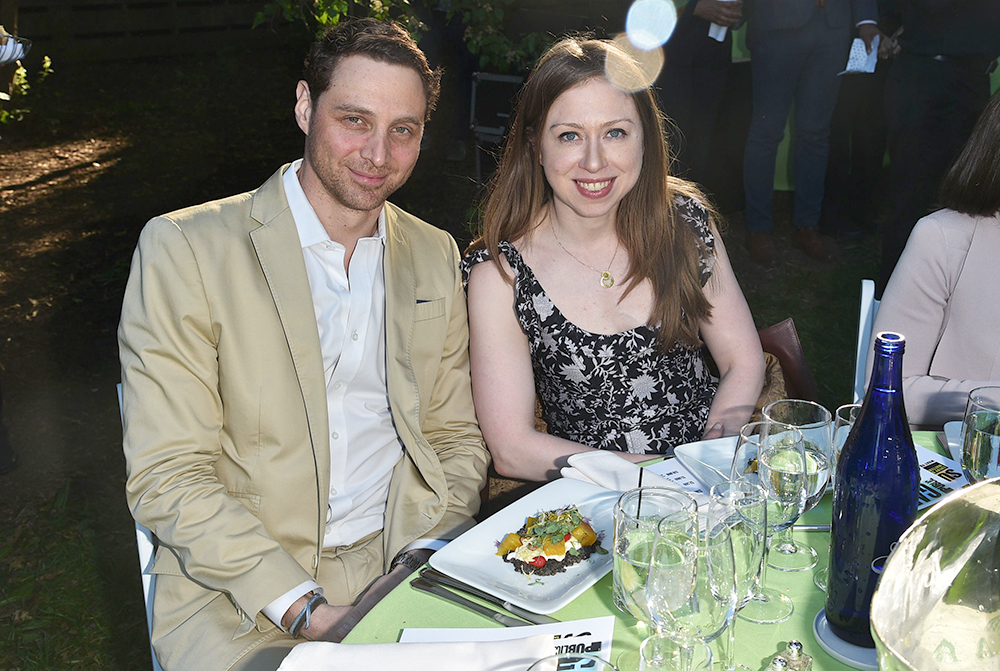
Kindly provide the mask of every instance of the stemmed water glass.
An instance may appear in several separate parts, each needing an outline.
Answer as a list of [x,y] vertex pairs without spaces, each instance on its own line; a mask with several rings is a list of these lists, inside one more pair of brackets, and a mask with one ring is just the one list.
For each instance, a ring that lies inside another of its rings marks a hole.
[[1000,386],[987,386],[972,390],[969,395],[961,432],[963,472],[970,483],[974,484],[986,479],[1000,476]]
[[[722,519],[729,526],[734,555],[737,595],[735,609],[737,613],[749,603],[758,589],[767,533],[767,522],[766,517],[767,501],[765,492],[760,486],[744,480],[736,481],[729,480],[714,485],[710,491],[711,502],[709,511]],[[736,619],[734,618],[728,629],[729,638],[723,662],[724,670],[731,671],[738,668],[742,671],[750,671],[747,666],[735,664],[735,633]]]
[[778,422],[761,421],[748,423],[741,429],[731,469],[731,479],[758,485],[764,490],[766,497],[766,535],[761,571],[755,585],[753,597],[739,613],[743,619],[762,624],[772,624],[786,621],[791,615],[795,607],[787,596],[766,586],[767,557],[772,535],[781,530],[790,527],[804,510],[808,489],[804,440],[800,431],[794,427]]
[[[814,402],[796,399],[782,399],[770,403],[763,408],[762,415],[764,420],[779,422],[793,426],[801,431],[804,441],[807,472],[809,476],[809,492],[803,513],[813,508],[824,495],[835,460],[833,441],[833,423],[831,413],[824,407]],[[813,568],[818,563],[818,556],[815,550],[808,545],[794,540],[790,525],[777,533],[774,540],[774,552],[770,554],[769,563],[771,567],[786,571],[801,571]]]
[[[642,629],[651,624],[646,601],[646,585],[648,570],[659,523],[666,516],[676,516],[680,520],[697,512],[697,503],[691,495],[683,490],[666,487],[641,487],[623,493],[614,507],[614,535],[612,547],[613,569],[613,601],[622,612],[637,619],[637,627]],[[639,663],[638,646],[623,650],[617,661],[619,668],[636,669]],[[637,633],[640,640],[645,637],[644,633]]]
[[[834,465],[831,470],[829,489],[833,490],[836,480],[836,464],[839,460],[840,455],[862,404],[852,403],[839,406],[834,414],[833,448],[834,458]],[[813,577],[813,582],[821,590],[825,592],[829,575],[828,564],[816,572]]]
[[656,633],[665,633],[680,642],[682,647],[680,670],[685,671],[691,668],[693,650],[697,642],[708,643],[720,635],[730,623],[735,612],[737,598],[733,548],[729,527],[717,516],[701,512],[687,517],[669,516],[660,522],[650,562],[646,585],[647,607]]

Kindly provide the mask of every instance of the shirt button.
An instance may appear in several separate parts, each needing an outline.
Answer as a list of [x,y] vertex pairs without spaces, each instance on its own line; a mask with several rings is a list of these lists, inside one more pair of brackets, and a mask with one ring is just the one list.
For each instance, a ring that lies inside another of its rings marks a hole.
[[359,335],[357,331],[354,331],[352,334],[352,340],[356,341],[359,339]]
[[335,440],[339,439],[339,433],[335,431],[331,434],[333,439]]
[[342,285],[341,287],[340,285],[340,291],[347,291],[347,287]]
[[341,387],[342,386],[340,382],[335,382],[333,386],[333,387],[335,390],[339,390]]
[[331,487],[330,491],[330,495],[332,496],[336,496],[337,494],[337,490],[333,487]]

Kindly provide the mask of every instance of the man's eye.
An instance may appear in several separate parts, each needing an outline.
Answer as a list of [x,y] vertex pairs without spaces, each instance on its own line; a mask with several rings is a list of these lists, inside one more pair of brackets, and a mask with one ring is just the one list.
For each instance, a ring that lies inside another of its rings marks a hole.
[[359,117],[355,116],[348,116],[350,117],[346,117],[346,121],[350,124],[355,125],[361,124],[363,120]]
[[395,129],[395,133],[403,135],[411,134],[412,130],[409,128],[404,126],[400,126]]

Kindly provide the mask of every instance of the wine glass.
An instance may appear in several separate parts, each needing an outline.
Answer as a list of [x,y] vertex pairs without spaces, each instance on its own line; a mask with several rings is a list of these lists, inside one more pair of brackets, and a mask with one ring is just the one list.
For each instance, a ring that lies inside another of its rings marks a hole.
[[691,649],[689,671],[712,671],[712,653],[707,644],[699,641],[682,644],[675,639],[666,634],[652,634],[640,644],[640,654],[639,671],[678,671],[683,668],[684,661],[688,654]]
[[[804,439],[807,470],[809,477],[809,493],[803,513],[814,507],[824,495],[835,459],[833,444],[833,423],[831,413],[824,407],[814,402],[796,399],[783,399],[767,404],[762,411],[762,419],[780,422],[796,427],[801,431]],[[794,540],[790,526],[776,533],[772,553],[769,560],[770,566],[785,571],[801,571],[813,568],[818,563],[818,553],[808,545]]]
[[962,427],[962,466],[963,472],[970,483],[974,484],[986,479],[1000,476],[1000,386],[989,386],[976,388],[970,392]]
[[[645,593],[647,573],[659,522],[666,516],[677,515],[681,520],[686,515],[693,515],[697,510],[697,503],[691,495],[683,490],[666,487],[640,487],[623,493],[614,507],[614,537],[612,547],[613,569],[613,601],[622,612],[637,619],[640,630],[644,629],[650,622]],[[638,667],[638,646],[623,650],[617,661],[619,667],[633,669]],[[645,637],[645,632],[641,630],[637,637],[640,641]]]
[[[767,533],[767,522],[766,517],[767,503],[766,494],[760,486],[744,480],[740,481],[727,480],[713,486],[710,491],[711,502],[709,512],[721,518],[729,528],[733,547],[737,590],[736,612],[738,613],[749,603],[760,586],[760,577]],[[728,629],[729,638],[723,665],[726,671],[732,671],[738,668],[742,671],[751,671],[747,666],[735,664],[735,628],[736,622],[735,617]]]
[[658,633],[666,633],[681,643],[680,671],[691,671],[695,642],[708,643],[720,635],[730,623],[735,612],[737,596],[734,557],[730,530],[724,521],[715,515],[699,512],[690,517],[668,516],[660,522],[650,562],[646,585],[647,606],[652,623]]
[[[834,464],[831,469],[829,489],[833,491],[835,487],[836,477],[836,464],[855,420],[861,408],[861,404],[854,403],[841,405],[834,413],[834,425],[833,440]],[[828,564],[815,573],[813,577],[814,584],[822,591],[826,590],[829,573]]]
[[746,424],[740,431],[730,475],[732,480],[744,480],[762,487],[767,498],[766,523],[766,536],[760,578],[755,584],[754,596],[739,613],[742,618],[759,624],[774,624],[788,620],[794,609],[791,600],[780,592],[766,586],[767,557],[772,535],[791,526],[803,511],[808,491],[804,443],[801,431],[789,425],[765,420]]

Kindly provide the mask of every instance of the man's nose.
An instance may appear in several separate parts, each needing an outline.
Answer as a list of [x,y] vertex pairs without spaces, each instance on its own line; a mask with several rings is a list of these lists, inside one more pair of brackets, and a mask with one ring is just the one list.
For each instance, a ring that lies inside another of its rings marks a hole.
[[389,136],[387,132],[375,130],[369,135],[365,144],[362,148],[361,156],[376,166],[380,166],[384,165],[389,154]]

